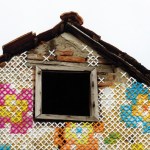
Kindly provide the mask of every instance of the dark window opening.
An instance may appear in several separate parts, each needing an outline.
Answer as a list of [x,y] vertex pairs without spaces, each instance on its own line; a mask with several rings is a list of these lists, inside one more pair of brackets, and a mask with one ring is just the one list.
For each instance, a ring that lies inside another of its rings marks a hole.
[[91,98],[90,92],[91,94],[90,87],[90,71],[72,71],[46,70],[42,70],[42,114],[64,115],[75,116],[90,116],[90,96]]
[[77,67],[59,66],[43,65],[40,65],[36,66],[36,72],[35,95],[35,118],[37,121],[40,120],[49,120],[80,121],[98,121],[99,116],[98,105],[98,99],[97,76],[97,72],[96,68],[88,67]]

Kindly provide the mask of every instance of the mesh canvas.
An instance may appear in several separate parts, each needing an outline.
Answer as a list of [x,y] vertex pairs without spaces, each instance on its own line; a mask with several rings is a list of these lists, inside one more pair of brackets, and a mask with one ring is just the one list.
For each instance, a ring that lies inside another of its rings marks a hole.
[[[8,62],[4,68],[0,68],[0,149],[5,150],[70,150],[125,150],[150,150],[150,87],[148,87],[144,84],[138,82],[133,78],[127,76],[127,73],[121,72],[116,81],[111,87],[99,88],[99,94],[98,98],[99,108],[99,122],[82,122],[78,123],[72,122],[34,122],[33,118],[34,96],[34,86],[32,80],[33,73],[33,68],[26,65],[27,61],[26,62],[27,54],[23,53],[19,56],[15,56]],[[89,65],[93,66],[97,65],[97,60],[94,64],[93,56],[89,58]],[[98,82],[104,82],[103,78],[98,77]]]

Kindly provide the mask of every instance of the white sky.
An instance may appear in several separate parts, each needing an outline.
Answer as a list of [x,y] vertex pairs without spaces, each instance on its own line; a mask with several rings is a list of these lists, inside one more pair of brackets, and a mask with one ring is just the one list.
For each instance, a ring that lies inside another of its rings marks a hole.
[[33,31],[37,34],[47,30],[51,28],[55,25],[60,21],[59,17],[61,13],[71,11],[75,11],[79,13],[83,17],[84,21],[84,27],[86,27],[100,35],[101,35],[102,39],[108,42],[117,47],[123,51],[127,53],[136,59],[146,67],[150,70],[150,0],[0,0],[0,54],[2,54],[2,46],[8,42],[28,32]]

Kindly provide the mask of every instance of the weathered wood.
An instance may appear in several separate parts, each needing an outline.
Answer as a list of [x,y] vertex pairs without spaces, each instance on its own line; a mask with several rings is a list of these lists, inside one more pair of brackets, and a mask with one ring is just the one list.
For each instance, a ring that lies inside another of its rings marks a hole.
[[91,89],[90,87],[91,91],[91,96],[90,103],[91,101],[90,106],[90,115],[97,119],[97,122],[99,117],[98,102],[98,96],[97,81],[97,70],[95,69],[93,70],[92,71],[90,75],[90,83]]
[[[68,120],[85,121],[98,121],[98,104],[97,97],[98,99],[97,81],[97,70],[92,67],[73,67],[59,66],[41,65],[37,65],[36,70],[36,79],[35,92],[36,90],[35,99],[35,118],[38,119],[47,119],[64,120]],[[58,71],[56,70],[63,71],[80,71],[82,72],[87,71],[91,72],[90,79],[91,92],[90,103],[90,116],[68,116],[64,115],[42,114],[42,78],[42,70],[51,70]]]
[[37,118],[41,113],[42,115],[42,81],[41,83],[42,78],[41,73],[41,69],[38,67],[36,67],[36,75],[35,90],[35,118]]
[[97,118],[96,118],[93,116],[75,116],[63,115],[59,115],[45,114],[41,114],[38,116],[36,116],[37,121],[38,119],[41,120],[39,119],[44,120],[42,119],[47,120],[62,120],[65,121],[63,120],[72,121],[98,121]]
[[86,61],[86,59],[82,57],[70,56],[57,56],[57,60],[60,61],[68,62],[72,62],[85,63]]
[[6,54],[14,55],[19,54],[25,51],[27,51],[35,47],[36,46],[35,39],[36,37],[35,33],[30,32],[26,34],[8,43],[4,45],[3,46],[3,53]]
[[[27,66],[31,66],[33,67],[37,65],[50,65],[59,66],[74,67],[87,67],[88,65],[87,61],[86,63],[76,63],[68,62],[52,61],[44,61],[46,62],[41,61],[31,60],[27,60],[28,64],[27,62]],[[111,66],[107,65],[101,65],[101,67],[97,67],[97,74],[100,76],[104,76],[106,79],[107,77],[108,76],[106,75],[111,76],[112,73],[112,77],[114,75]],[[110,75],[107,74],[109,74],[110,72]]]
[[76,67],[86,67],[89,65],[86,63],[76,63],[66,62],[52,61],[44,61],[46,62],[41,61],[29,60],[26,61],[28,62],[27,65],[29,66],[44,65],[52,65],[57,66],[57,65],[61,66]]
[[63,70],[70,71],[88,71],[92,72],[94,68],[92,67],[80,67],[78,66],[74,67],[60,66],[56,66],[42,65],[37,65],[36,69],[37,68],[41,70],[41,71],[44,70],[60,70],[65,71]]

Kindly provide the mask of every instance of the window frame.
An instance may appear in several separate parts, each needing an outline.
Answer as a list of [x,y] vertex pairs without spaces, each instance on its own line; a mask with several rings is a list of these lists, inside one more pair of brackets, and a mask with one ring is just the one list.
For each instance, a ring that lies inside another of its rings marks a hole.
[[[35,88],[35,119],[46,120],[52,120],[77,121],[98,121],[99,117],[98,104],[98,97],[97,72],[96,68],[90,67],[74,67],[60,66],[42,65],[37,65],[36,68],[36,72],[35,77],[36,75]],[[46,70],[61,71],[84,71],[82,72],[86,71],[90,71],[90,91],[91,89],[90,98],[90,116],[79,116],[63,115],[45,114],[42,113],[42,70]]]

